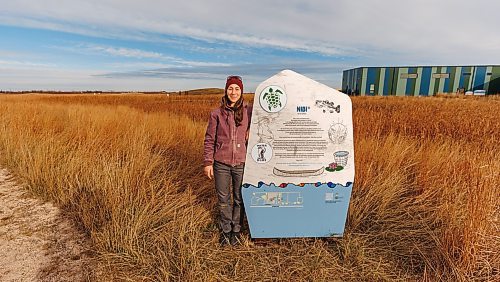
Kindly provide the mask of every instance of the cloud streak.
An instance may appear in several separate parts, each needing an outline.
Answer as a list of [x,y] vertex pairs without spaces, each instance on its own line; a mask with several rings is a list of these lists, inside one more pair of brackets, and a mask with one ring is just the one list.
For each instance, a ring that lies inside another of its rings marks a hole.
[[[137,59],[152,59],[159,63],[148,62],[138,63],[134,64],[137,66],[141,66],[150,67],[155,64],[169,63],[173,65],[177,65],[191,67],[197,67],[202,66],[213,67],[230,66],[230,64],[218,62],[186,60],[178,57],[166,55],[160,52],[153,52],[140,49],[91,44],[85,43],[78,43],[71,46],[66,45],[62,46],[57,46],[53,45],[48,47],[59,50],[63,50],[80,54],[84,54],[107,55],[117,57],[121,57]],[[124,67],[127,64],[123,64]]]
[[[65,64],[67,69],[76,68],[92,59],[94,63],[81,81],[93,81],[88,77],[104,81],[157,81],[167,80],[179,82],[179,87],[188,81],[195,83],[217,84],[219,79],[228,74],[242,74],[251,85],[285,68],[292,69],[333,86],[340,86],[341,70],[358,66],[500,64],[500,34],[498,30],[500,19],[496,14],[500,7],[500,2],[483,0],[465,2],[424,0],[408,2],[398,0],[350,1],[346,0],[330,1],[273,0],[235,1],[220,0],[206,1],[198,0],[184,1],[147,0],[139,2],[131,0],[69,0],[65,1],[51,0],[38,1],[18,0],[6,1],[0,7],[0,25],[17,26],[81,36],[68,42],[51,42],[49,47],[74,60]],[[57,59],[40,62],[27,57],[7,55],[13,50],[0,50],[0,68],[49,68],[62,65]],[[46,54],[41,53],[38,58],[44,58]]]
[[100,52],[115,56],[119,56],[135,58],[142,59],[142,58],[157,59],[167,59],[167,57],[160,53],[156,52],[143,51],[143,50],[118,47],[119,48],[114,47],[104,46],[91,45],[87,48],[92,51]]
[[[96,1],[62,1],[49,0],[41,2],[20,0],[4,2],[0,11],[0,21],[5,23],[47,28],[108,37],[139,38],[150,40],[155,37],[147,34],[170,34],[189,37],[207,41],[218,41],[235,42],[251,46],[263,46],[319,53],[326,55],[348,55],[358,52],[370,58],[371,50],[397,50],[406,54],[425,54],[457,58],[457,51],[484,51],[491,55],[500,42],[496,27],[499,23],[495,13],[500,7],[500,3],[481,0],[459,4],[449,0],[438,2],[427,0],[409,3],[394,0],[380,1],[315,1],[310,3],[302,1],[266,1],[238,2],[228,5],[226,1],[144,1],[140,3],[135,1]],[[477,38],[487,38],[488,42],[479,46],[469,39],[472,34]],[[471,54],[482,59],[482,54]]]
[[0,59],[0,66],[5,67],[29,68],[46,68],[51,67],[49,68],[56,67],[56,65],[55,64],[47,63],[34,62],[26,61],[8,60],[4,60]]
[[[264,64],[249,64],[235,65],[215,68],[206,66],[194,67],[177,67],[155,68],[144,70],[139,70],[120,72],[110,72],[94,75],[97,77],[101,77],[117,79],[136,78],[152,78],[169,80],[184,79],[194,81],[203,81],[210,82],[211,85],[218,85],[229,74],[240,74],[244,79],[246,87],[249,91],[257,87],[260,82],[273,75],[283,70],[284,68],[282,63],[275,63],[271,64],[268,63]],[[332,87],[337,87],[341,86],[331,82],[341,79],[340,75],[345,66],[338,63],[326,63],[300,62],[299,61],[292,63],[288,63],[286,68],[291,69]]]

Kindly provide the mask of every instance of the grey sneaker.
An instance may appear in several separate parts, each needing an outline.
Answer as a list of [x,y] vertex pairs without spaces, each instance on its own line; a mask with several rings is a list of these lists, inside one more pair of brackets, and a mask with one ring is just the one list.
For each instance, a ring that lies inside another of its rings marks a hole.
[[238,244],[241,244],[242,241],[240,232],[232,232],[231,235],[230,239],[230,243],[233,247],[234,246]]
[[222,232],[220,236],[219,241],[220,246],[222,246],[230,244],[230,241],[232,237],[230,232]]

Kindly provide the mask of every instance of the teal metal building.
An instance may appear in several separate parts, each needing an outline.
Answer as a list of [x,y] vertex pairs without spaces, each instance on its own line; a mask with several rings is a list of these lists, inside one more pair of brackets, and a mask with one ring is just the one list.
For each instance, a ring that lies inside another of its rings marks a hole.
[[453,93],[478,90],[485,90],[487,94],[496,94],[500,93],[500,65],[479,65],[477,66],[426,66],[384,67],[361,67],[343,71],[342,86],[342,91],[347,94],[352,95],[407,96],[430,96],[440,93]]

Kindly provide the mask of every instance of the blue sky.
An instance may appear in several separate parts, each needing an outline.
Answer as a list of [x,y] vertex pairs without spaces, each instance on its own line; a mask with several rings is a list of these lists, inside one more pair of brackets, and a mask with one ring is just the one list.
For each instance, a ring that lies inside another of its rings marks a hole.
[[239,74],[245,79],[245,91],[252,92],[261,81],[283,69],[291,69],[333,87],[341,87],[342,70],[360,66],[500,64],[500,19],[496,14],[500,7],[500,1],[417,0],[412,2],[391,0],[353,1],[344,0],[330,1],[261,0],[247,1],[190,1],[146,0],[142,1],[114,0],[61,1],[53,0],[15,0],[0,4],[0,90],[139,90],[150,91],[163,90],[172,91],[210,87],[222,88],[226,75]]

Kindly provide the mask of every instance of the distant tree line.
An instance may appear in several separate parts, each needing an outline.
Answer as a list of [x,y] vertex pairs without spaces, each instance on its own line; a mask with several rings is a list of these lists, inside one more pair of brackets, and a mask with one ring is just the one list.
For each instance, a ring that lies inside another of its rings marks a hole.
[[107,91],[97,90],[75,91],[66,91],[44,90],[28,90],[20,91],[4,90],[0,90],[0,94],[32,94],[36,93],[47,94],[100,94],[121,94],[125,93],[148,94],[158,94],[181,95],[192,95],[223,94],[225,90],[217,88],[206,88],[204,89],[200,89],[177,91],[169,91],[171,92],[163,91]]

